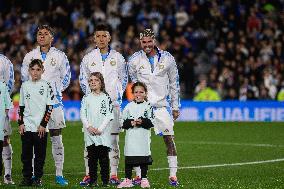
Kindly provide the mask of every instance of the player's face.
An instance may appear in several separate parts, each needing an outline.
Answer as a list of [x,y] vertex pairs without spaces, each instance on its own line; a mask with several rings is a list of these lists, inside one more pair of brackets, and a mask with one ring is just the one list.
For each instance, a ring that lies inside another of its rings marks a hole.
[[102,50],[103,49],[107,49],[108,47],[108,45],[111,39],[110,35],[108,31],[96,31],[94,37],[95,44],[96,44],[98,48]]
[[42,29],[38,31],[37,36],[37,41],[40,46],[51,46],[51,44],[53,40],[53,38],[50,32],[46,29]]
[[138,102],[143,102],[145,100],[147,93],[146,95],[145,89],[141,86],[136,86],[134,89],[133,93],[135,101]]
[[89,85],[91,90],[97,92],[101,92],[101,81],[98,77],[94,76],[91,76],[89,79]]
[[32,80],[32,81],[36,81],[41,79],[41,75],[43,74],[43,69],[38,65],[34,65],[33,67],[29,68],[29,72],[31,76]]
[[152,54],[150,53],[154,52],[155,43],[155,39],[154,39],[151,37],[143,37],[140,41],[141,47],[146,54]]

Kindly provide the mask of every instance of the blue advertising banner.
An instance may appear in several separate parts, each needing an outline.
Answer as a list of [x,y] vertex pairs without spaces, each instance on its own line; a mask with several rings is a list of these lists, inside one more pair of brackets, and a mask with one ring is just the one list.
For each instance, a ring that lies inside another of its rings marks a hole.
[[[260,121],[273,122],[271,121],[284,122],[284,102],[270,101],[249,101],[245,102],[239,101],[232,101],[210,102],[201,102],[185,101],[181,101],[182,108],[180,110],[181,114],[178,121]],[[66,120],[71,121],[80,121],[80,101],[65,101],[64,105]],[[127,102],[124,102],[122,106],[123,108]]]

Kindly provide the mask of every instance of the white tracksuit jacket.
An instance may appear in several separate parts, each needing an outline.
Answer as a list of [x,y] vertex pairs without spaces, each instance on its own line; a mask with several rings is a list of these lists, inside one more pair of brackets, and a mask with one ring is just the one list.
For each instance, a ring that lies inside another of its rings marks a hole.
[[14,81],[14,72],[13,65],[9,59],[5,56],[2,54],[0,54],[0,81],[1,81],[5,82],[8,87],[8,90],[11,95],[12,89],[13,91]]
[[148,91],[148,100],[152,106],[157,107],[166,107],[170,106],[174,110],[179,110],[180,104],[180,93],[179,78],[177,66],[174,58],[169,52],[161,50],[156,47],[157,53],[154,57],[154,70],[152,74],[151,67],[150,63],[148,58],[143,50],[141,50],[135,53],[129,58],[128,67],[129,74],[132,81],[133,82],[139,81],[145,83],[147,87]]
[[122,98],[123,93],[126,87],[128,79],[127,70],[127,66],[125,60],[122,55],[118,52],[114,50],[110,49],[108,53],[109,53],[105,61],[102,61],[100,50],[96,48],[84,56],[80,66],[80,75],[79,79],[82,90],[87,95],[90,91],[88,81],[90,74],[94,72],[99,72],[103,74],[106,90],[106,91],[110,96],[114,104],[121,104]]
[[51,47],[46,56],[46,58],[44,62],[41,55],[40,49],[39,45],[38,47],[34,49],[25,55],[22,65],[21,72],[22,77],[22,81],[26,81],[29,79],[29,75],[28,71],[29,67],[29,63],[34,59],[38,59],[42,60],[44,63],[44,72],[42,75],[42,79],[45,80],[50,83],[54,92],[54,94],[56,97],[56,104],[62,104],[62,91],[64,91],[69,85],[71,77],[70,67],[69,62],[65,53],[59,50],[54,47]]

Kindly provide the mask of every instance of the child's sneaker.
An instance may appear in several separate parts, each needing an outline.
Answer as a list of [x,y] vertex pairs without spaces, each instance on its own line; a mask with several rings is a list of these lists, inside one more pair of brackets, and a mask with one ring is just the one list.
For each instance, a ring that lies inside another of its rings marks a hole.
[[141,181],[141,188],[150,188],[150,184],[147,178],[143,178]]
[[124,182],[122,182],[116,187],[119,188],[129,188],[135,186],[133,185],[131,180],[127,178],[126,178],[122,181]]
[[120,184],[120,181],[116,175],[112,175],[110,178],[109,183],[113,185],[117,185]]
[[55,181],[56,179],[56,184],[58,184],[62,186],[64,186],[68,185],[68,181],[62,176],[56,176]]
[[4,184],[13,185],[15,184],[12,179],[11,175],[8,174],[4,176]]
[[134,185],[140,185],[141,183],[141,178],[138,176],[136,176],[136,177],[132,179],[133,186]]
[[175,187],[179,185],[177,184],[179,184],[176,176],[172,176],[174,177],[169,177],[169,183],[170,185]]
[[88,175],[86,175],[86,177],[85,175],[83,179],[80,183],[80,185],[83,186],[87,186],[89,184],[90,180],[90,176]]

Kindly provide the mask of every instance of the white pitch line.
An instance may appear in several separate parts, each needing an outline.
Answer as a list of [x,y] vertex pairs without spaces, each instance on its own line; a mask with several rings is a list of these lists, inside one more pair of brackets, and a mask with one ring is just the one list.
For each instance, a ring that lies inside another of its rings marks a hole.
[[284,146],[284,145],[265,144],[261,144],[247,143],[238,143],[222,142],[206,141],[195,141],[197,142],[193,141],[176,141],[176,143],[181,143],[196,144],[213,145],[227,145],[244,146],[261,147],[268,147],[279,148],[283,148]]
[[[234,163],[228,164],[219,164],[207,165],[193,166],[183,167],[179,167],[177,168],[181,170],[184,169],[195,169],[210,168],[223,167],[238,166],[249,165],[262,164],[269,163],[280,162],[284,161],[284,158],[280,158],[282,159],[265,160],[261,161],[247,162]],[[156,169],[151,169],[149,170],[158,171],[163,170],[167,170],[170,168],[154,168]]]
[[[268,163],[283,162],[284,160],[284,158],[279,159],[265,160],[261,161],[245,162],[236,163],[226,164],[218,164],[206,165],[194,166],[178,167],[179,170],[188,169],[196,169],[211,168],[226,167],[237,166],[250,165],[263,164]],[[150,171],[158,171],[169,170],[169,168],[153,168],[155,169],[150,169]],[[86,173],[84,172],[77,172],[76,174],[72,173],[65,173],[65,175],[83,175]],[[45,175],[52,176],[56,174],[54,174],[43,174]],[[123,171],[118,171],[121,172],[125,172]]]

